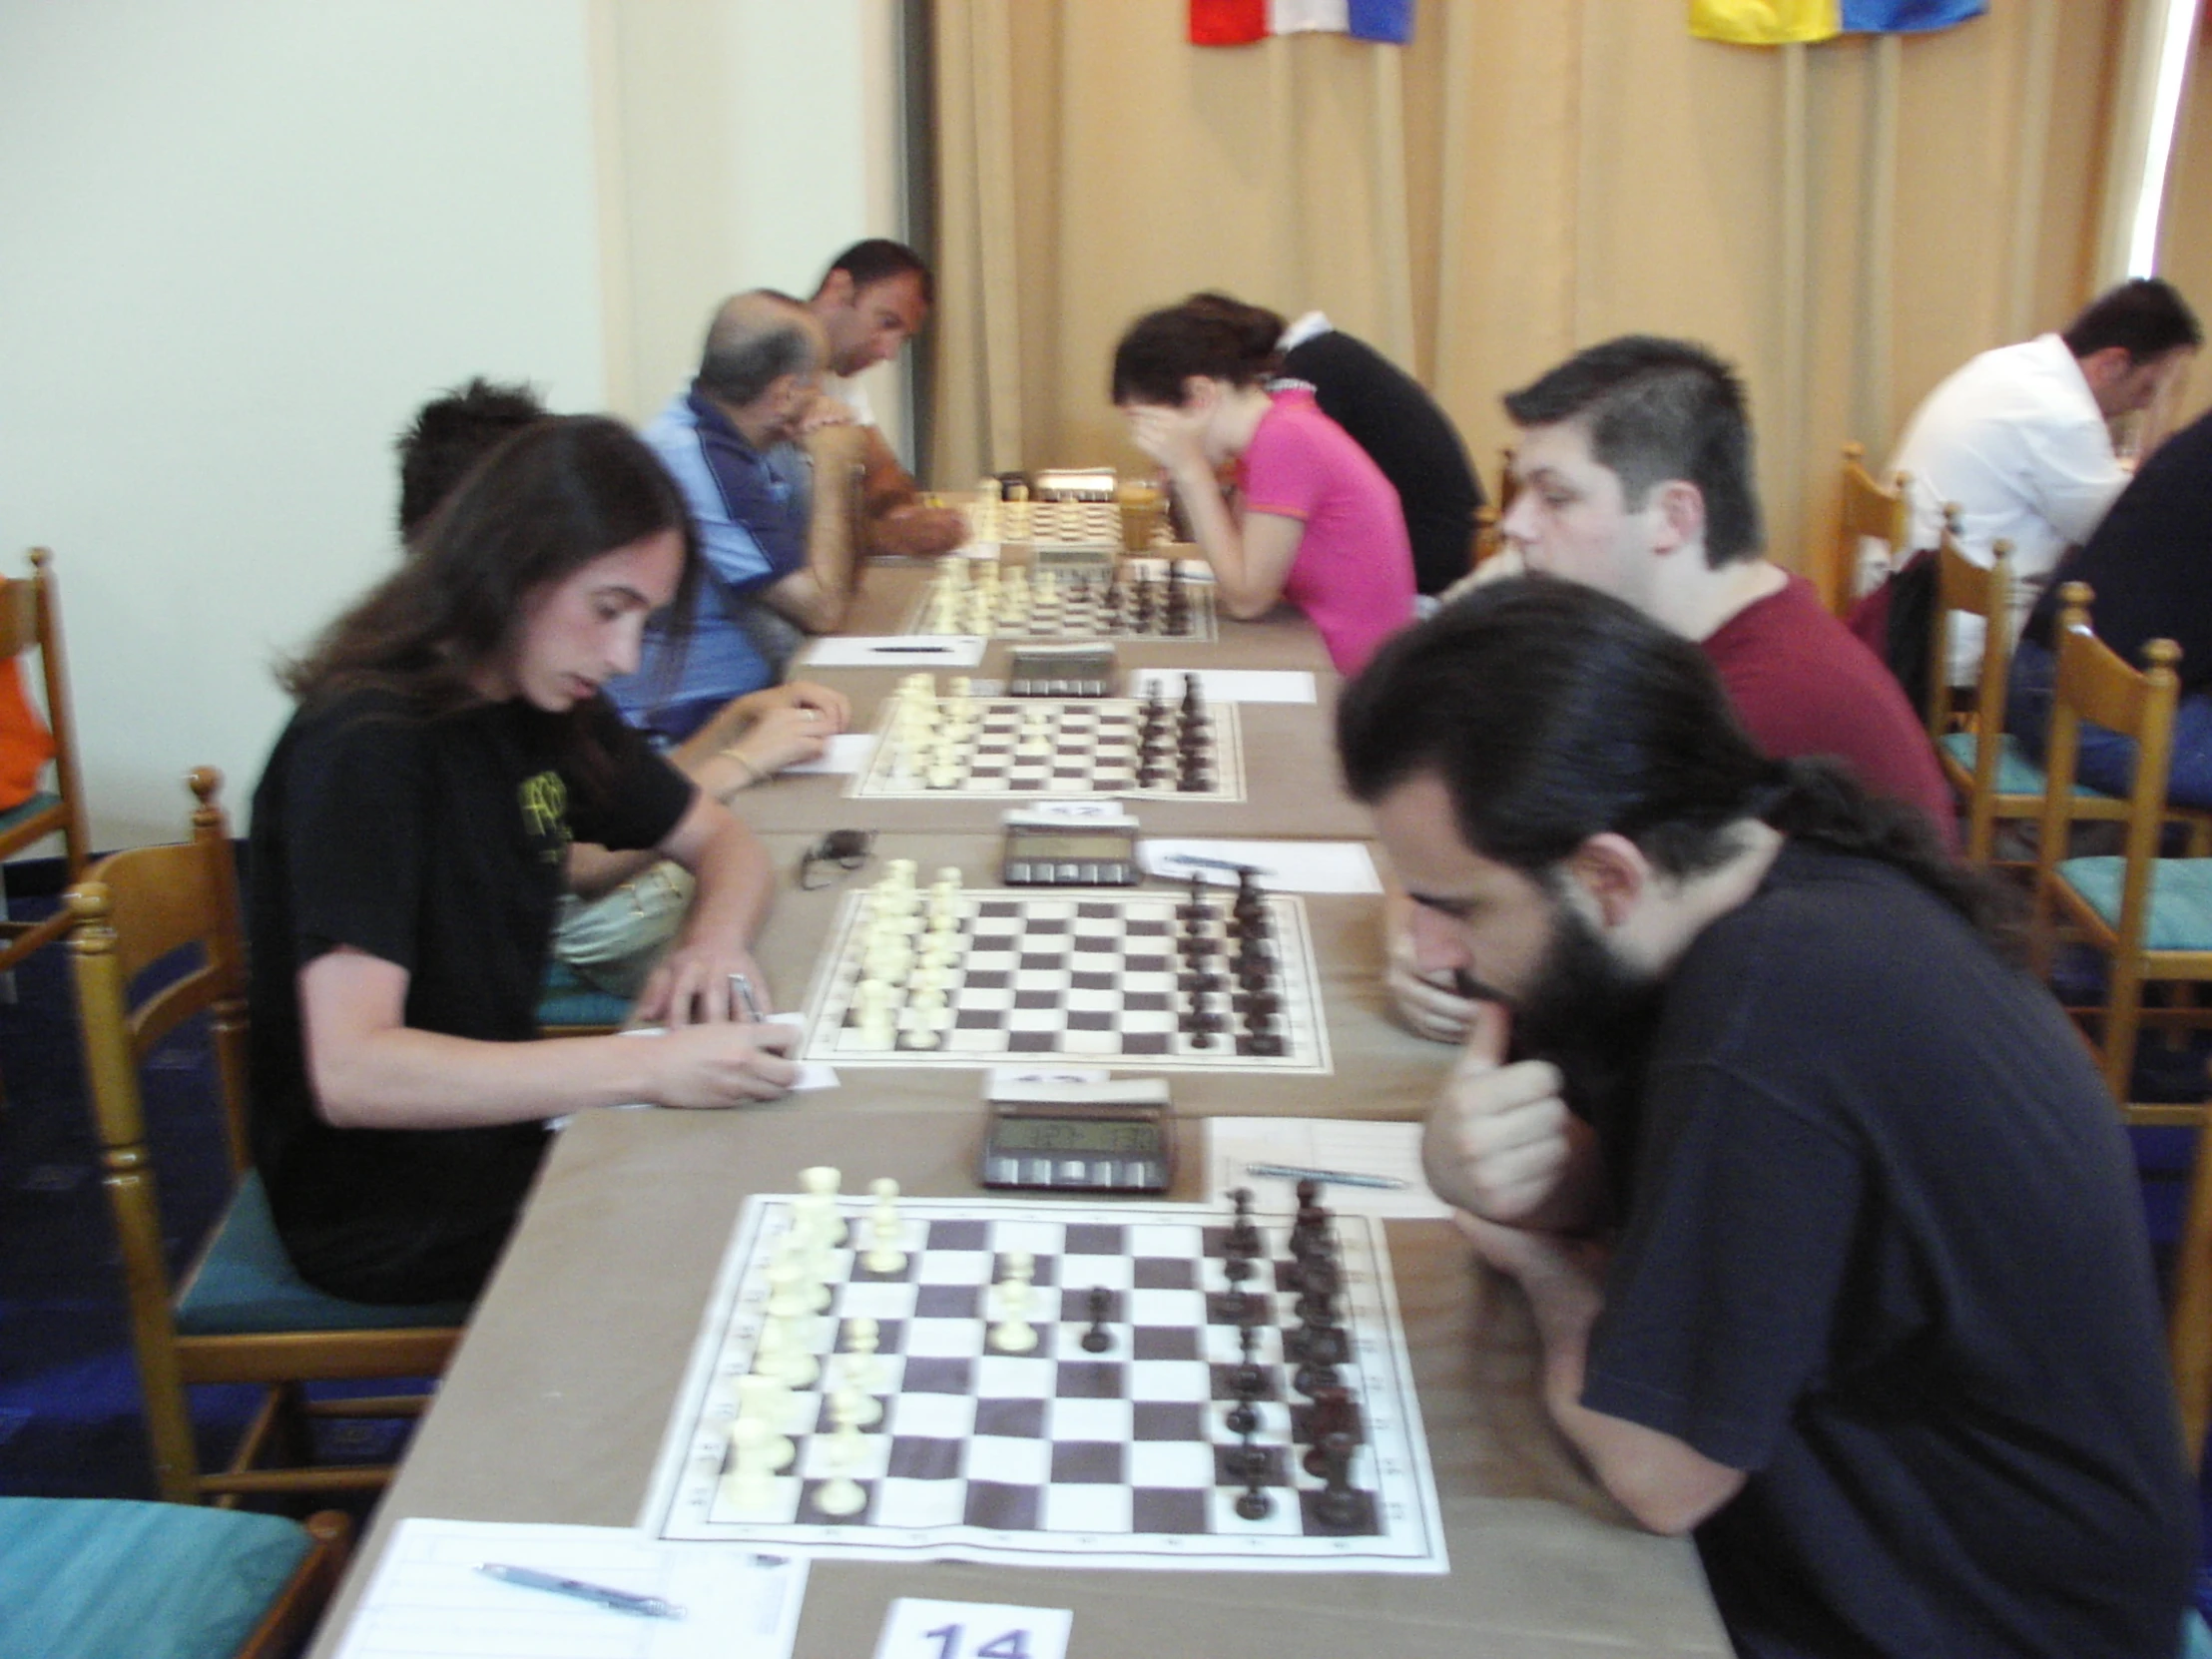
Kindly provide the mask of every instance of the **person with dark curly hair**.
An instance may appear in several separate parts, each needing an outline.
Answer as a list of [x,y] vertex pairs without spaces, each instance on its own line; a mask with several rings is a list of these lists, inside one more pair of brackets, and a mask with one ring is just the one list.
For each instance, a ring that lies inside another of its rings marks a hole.
[[1426,1172],[1486,1264],[1519,1283],[1534,1314],[1548,1412],[1606,1489],[1646,1528],[1694,1534],[1718,1608],[1742,1659],[1838,1655],[2108,1659],[2177,1653],[2195,1565],[2195,1520],[2129,1145],[2087,1051],[2054,999],[2018,963],[2010,893],[1950,860],[1912,808],[1870,796],[1832,762],[1763,756],[1697,644],[1598,590],[1530,576],[1492,584],[1388,643],[1338,705],[1344,770],[1413,900],[1417,964],[1455,981],[1477,1010],[1424,1139]]

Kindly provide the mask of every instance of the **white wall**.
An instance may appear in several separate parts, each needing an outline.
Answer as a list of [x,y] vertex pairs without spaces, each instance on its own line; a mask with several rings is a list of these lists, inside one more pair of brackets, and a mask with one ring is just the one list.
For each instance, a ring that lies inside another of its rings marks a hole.
[[[905,217],[899,191],[896,26],[892,0],[603,0],[599,41],[611,120],[603,124],[603,161],[610,205],[608,284],[628,322],[610,326],[610,397],[618,412],[645,419],[690,378],[712,309],[734,290],[767,285],[807,297],[834,253],[865,236],[900,236]],[[902,362],[872,374],[869,394],[888,437],[902,439]]]
[[[845,239],[888,231],[896,110],[863,108],[889,60],[887,0],[0,0],[0,559],[38,542],[56,548],[96,843],[104,847],[177,837],[184,824],[183,771],[203,761],[222,766],[239,820],[286,705],[268,674],[273,656],[298,646],[391,560],[392,438],[424,396],[476,373],[534,381],[554,407],[642,413],[674,382],[660,349],[684,311],[688,356],[712,299],[634,271],[687,245],[661,200],[714,204],[719,227],[692,252],[686,279],[714,296],[759,281],[798,286]],[[615,73],[623,34],[665,10],[720,31],[733,50],[670,85]],[[643,108],[660,112],[660,148],[623,145]],[[804,152],[809,103],[830,137]]]

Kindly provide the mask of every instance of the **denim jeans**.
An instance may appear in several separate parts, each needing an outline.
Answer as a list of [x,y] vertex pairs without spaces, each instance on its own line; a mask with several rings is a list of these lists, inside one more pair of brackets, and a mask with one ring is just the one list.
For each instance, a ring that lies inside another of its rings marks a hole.
[[[2050,651],[2023,638],[2014,651],[2008,687],[2005,726],[2038,766],[2044,765],[2056,659]],[[2212,809],[2212,695],[2193,694],[2182,697],[2176,707],[2167,797],[2171,805]],[[2082,722],[2078,728],[2077,784],[2115,796],[2125,796],[2132,787],[2136,746],[2132,740],[2101,727]]]

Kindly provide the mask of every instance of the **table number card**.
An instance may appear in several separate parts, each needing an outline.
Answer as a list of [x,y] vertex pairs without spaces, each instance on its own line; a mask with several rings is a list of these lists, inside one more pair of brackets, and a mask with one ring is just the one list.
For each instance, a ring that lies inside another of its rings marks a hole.
[[1072,1622],[1071,1610],[901,1598],[892,1603],[873,1659],[1063,1659]]

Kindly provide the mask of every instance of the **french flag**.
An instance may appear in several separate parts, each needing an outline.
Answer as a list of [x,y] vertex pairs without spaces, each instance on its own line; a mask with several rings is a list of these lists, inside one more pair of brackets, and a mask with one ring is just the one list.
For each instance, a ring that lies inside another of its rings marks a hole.
[[1369,41],[1404,45],[1411,39],[1413,0],[1189,0],[1189,40],[1195,45],[1226,46],[1250,44],[1275,35],[1299,33],[1338,33]]

